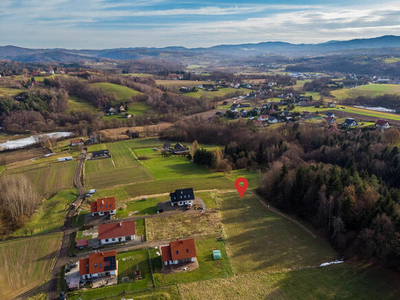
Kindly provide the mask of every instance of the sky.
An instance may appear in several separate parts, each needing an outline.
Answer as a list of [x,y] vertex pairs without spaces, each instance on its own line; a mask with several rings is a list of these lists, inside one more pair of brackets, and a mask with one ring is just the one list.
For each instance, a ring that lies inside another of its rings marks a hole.
[[374,0],[335,0],[286,1],[254,0],[243,1],[235,0],[228,1],[154,0],[0,0],[0,45],[12,45],[33,48],[104,49],[112,48],[184,46],[189,48],[228,44],[254,43],[269,41],[281,41],[295,43],[316,43],[334,40],[343,40],[374,37],[385,35],[400,35],[400,6],[398,1]]

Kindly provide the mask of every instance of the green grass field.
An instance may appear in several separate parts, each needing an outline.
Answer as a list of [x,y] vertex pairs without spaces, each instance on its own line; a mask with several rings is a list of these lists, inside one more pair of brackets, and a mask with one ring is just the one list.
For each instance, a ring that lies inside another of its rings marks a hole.
[[389,64],[392,63],[396,63],[400,61],[400,57],[390,57],[392,58],[388,58],[384,59],[384,62]]
[[95,83],[91,84],[91,85],[99,88],[107,92],[113,93],[118,101],[123,101],[135,95],[141,94],[141,93],[130,88],[123,86],[115,84],[103,82],[99,82],[101,83]]
[[13,169],[7,169],[1,174],[4,176],[15,174],[22,174],[28,177],[32,182],[38,192],[42,195],[50,195],[59,191],[68,189],[73,188],[73,176],[76,169],[77,161],[71,161],[67,162],[59,162],[38,164],[34,164],[19,168]]
[[57,193],[50,198],[43,201],[37,212],[32,216],[26,225],[22,228],[13,233],[13,236],[20,236],[44,233],[50,232],[61,228],[64,223],[64,219],[69,208],[69,204],[73,203],[76,199],[77,193],[75,189],[71,189],[69,190],[61,191]]
[[354,98],[360,96],[373,97],[380,96],[386,94],[393,94],[400,95],[400,85],[390,84],[371,84],[367,85],[364,85],[354,88],[349,89],[349,88],[340,89],[332,91],[331,93],[336,99],[343,100],[347,98]]
[[241,201],[237,193],[228,193],[220,196],[217,201],[218,206],[221,211],[228,252],[234,272],[279,271],[288,268],[292,268],[317,265],[337,259],[338,255],[330,246],[328,242],[323,239],[315,239],[308,233],[290,221],[272,212],[263,206],[255,196],[250,193],[246,194]]
[[87,187],[92,188],[108,188],[117,185],[152,180],[153,178],[152,174],[138,162],[133,155],[132,151],[129,146],[129,143],[111,143],[106,145],[111,154],[111,158],[92,160],[86,161],[85,172],[85,182]]
[[75,111],[81,112],[84,111],[88,111],[97,112],[95,111],[99,110],[90,103],[80,98],[74,96],[70,96],[68,102],[68,106],[67,110],[68,112]]
[[390,272],[381,270],[366,266],[349,264],[348,263],[320,268],[299,270],[286,272],[268,273],[261,272],[255,273],[238,274],[238,276],[213,280],[202,281],[179,285],[180,292],[183,299],[260,299],[372,299],[397,299],[400,288],[397,283],[399,279],[399,275],[390,274]]
[[228,94],[238,92],[242,94],[246,94],[252,91],[250,89],[242,88],[238,89],[230,88],[222,88],[217,91],[213,91],[211,92],[200,89],[196,92],[188,93],[183,94],[190,97],[198,98],[203,97],[209,98],[218,97],[223,97]]
[[9,96],[13,96],[18,94],[24,91],[21,89],[17,89],[5,87],[0,86],[0,97]]
[[18,295],[20,299],[26,299],[30,297],[43,292],[47,292],[47,283],[51,276],[51,267],[55,258],[58,253],[58,249],[61,243],[62,233],[58,233],[48,235],[19,239],[0,243],[0,259],[2,262],[2,270],[0,273],[0,281],[2,285],[0,292],[1,299],[15,299]]

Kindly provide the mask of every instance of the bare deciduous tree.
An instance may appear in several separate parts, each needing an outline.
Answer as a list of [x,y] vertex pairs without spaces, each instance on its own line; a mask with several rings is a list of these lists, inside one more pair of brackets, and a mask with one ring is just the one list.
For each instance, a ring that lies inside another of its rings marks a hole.
[[14,175],[16,176],[4,177],[0,178],[0,204],[4,211],[7,211],[11,218],[13,222],[17,223],[20,219],[32,215],[37,208],[40,203],[41,199],[39,195],[36,191],[29,179],[25,176],[21,175]]

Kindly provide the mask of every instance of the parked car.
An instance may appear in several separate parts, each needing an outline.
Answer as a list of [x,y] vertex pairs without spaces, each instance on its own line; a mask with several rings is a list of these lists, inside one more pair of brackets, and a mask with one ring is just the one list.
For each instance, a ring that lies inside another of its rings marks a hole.
[[91,197],[93,195],[88,193],[87,193],[86,192],[85,197]]
[[92,194],[96,193],[96,189],[90,189],[88,193],[91,194]]

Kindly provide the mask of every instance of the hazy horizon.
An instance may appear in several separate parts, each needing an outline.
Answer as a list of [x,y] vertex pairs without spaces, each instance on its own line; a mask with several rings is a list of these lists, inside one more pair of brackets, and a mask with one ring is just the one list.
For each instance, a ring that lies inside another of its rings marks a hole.
[[27,0],[2,0],[0,4],[0,40],[2,45],[12,45],[29,48],[103,49],[139,47],[158,47],[181,46],[189,48],[206,47],[223,44],[238,44],[277,41],[293,43],[319,43],[334,40],[348,40],[358,38],[369,38],[387,35],[399,35],[400,23],[400,7],[397,2],[384,0],[378,3],[369,0],[341,1],[326,4],[321,0],[295,1],[264,1],[258,0],[242,1],[204,1],[200,4],[194,1],[148,0],[127,1],[123,0],[86,0],[84,4],[77,0],[55,0],[51,1]]

